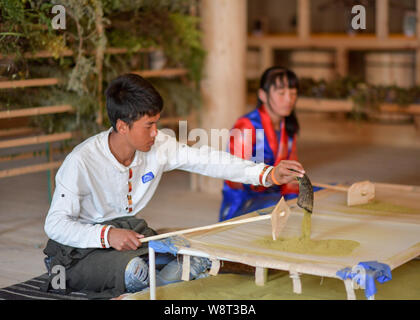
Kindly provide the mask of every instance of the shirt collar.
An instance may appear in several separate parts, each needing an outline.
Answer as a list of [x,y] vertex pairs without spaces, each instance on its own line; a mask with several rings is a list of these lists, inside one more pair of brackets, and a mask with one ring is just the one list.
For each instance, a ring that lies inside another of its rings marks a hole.
[[102,145],[105,151],[105,154],[107,157],[116,168],[121,172],[125,172],[129,170],[129,168],[137,166],[141,164],[145,153],[138,150],[136,150],[134,158],[131,164],[127,167],[120,163],[115,157],[112,153],[109,146],[109,136],[113,129],[111,126],[107,131],[105,131],[102,137],[101,142]]

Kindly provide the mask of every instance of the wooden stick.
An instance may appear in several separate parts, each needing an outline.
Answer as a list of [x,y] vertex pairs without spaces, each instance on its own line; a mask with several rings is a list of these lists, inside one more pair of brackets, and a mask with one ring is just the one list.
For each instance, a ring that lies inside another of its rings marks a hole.
[[332,185],[320,183],[312,183],[313,186],[321,187],[323,188],[330,189],[334,190],[347,192],[348,191],[348,187],[343,187]]
[[375,185],[368,181],[364,181],[360,182],[353,183],[350,187],[343,187],[325,184],[317,183],[313,183],[313,185],[329,189],[346,192],[347,194],[347,205],[349,206],[363,204],[367,203],[375,197]]
[[263,215],[234,221],[230,221],[214,224],[201,227],[197,227],[183,230],[176,231],[162,234],[148,237],[140,239],[141,242],[144,243],[152,240],[156,240],[166,238],[171,236],[189,233],[199,231],[206,230],[233,225],[253,222],[271,219],[271,214],[265,214],[267,215]]

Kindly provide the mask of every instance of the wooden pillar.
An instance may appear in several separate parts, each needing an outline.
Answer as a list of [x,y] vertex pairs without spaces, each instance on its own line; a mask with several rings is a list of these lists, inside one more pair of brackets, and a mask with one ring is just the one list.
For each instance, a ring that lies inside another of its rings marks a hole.
[[342,48],[340,47],[336,49],[336,70],[338,75],[342,77],[344,77],[348,75],[348,51],[346,48]]
[[[203,106],[201,116],[201,127],[207,130],[210,144],[210,129],[230,129],[238,117],[244,114],[246,109],[246,61],[247,39],[247,0],[202,0],[201,6],[203,37],[203,43],[207,53],[203,80],[201,84],[203,100]],[[223,180],[204,177],[201,176],[198,184],[201,191],[220,194]],[[219,149],[225,150],[226,145],[220,145]]]
[[417,0],[416,2],[417,18],[416,35],[418,42],[418,46],[416,50],[416,60],[415,69],[416,67],[415,74],[415,79],[416,85],[420,85],[420,0]]
[[297,19],[298,25],[298,34],[299,38],[305,39],[310,37],[310,26],[311,22],[310,15],[310,1],[308,0],[298,0],[297,3],[297,9],[298,15]]
[[376,36],[380,39],[384,39],[388,37],[389,31],[388,25],[389,13],[389,1],[387,0],[376,0]]
[[261,51],[261,64],[260,75],[268,68],[273,66],[274,62],[274,53],[273,48],[269,45],[261,45],[260,49]]

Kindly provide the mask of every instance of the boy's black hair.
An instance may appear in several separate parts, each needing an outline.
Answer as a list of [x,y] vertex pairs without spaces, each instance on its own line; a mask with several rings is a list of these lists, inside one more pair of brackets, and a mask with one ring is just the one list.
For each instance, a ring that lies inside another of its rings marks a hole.
[[[265,70],[260,80],[260,89],[264,90],[268,95],[272,85],[277,87],[279,83],[281,87],[285,87],[284,79],[287,79],[287,83],[288,88],[295,88],[299,91],[299,83],[298,78],[295,73],[291,70],[280,66],[274,66]],[[293,110],[290,115],[285,118],[286,128],[288,136],[292,137],[299,132],[299,124],[296,115],[295,110]],[[257,95],[257,108],[261,107],[263,103]]]
[[163,108],[163,101],[161,96],[151,84],[139,75],[133,74],[124,74],[111,81],[111,82],[106,90],[106,105],[108,116],[114,130],[117,131],[116,124],[118,118],[128,124],[130,128],[133,122],[139,119],[145,115],[154,116],[160,113]]

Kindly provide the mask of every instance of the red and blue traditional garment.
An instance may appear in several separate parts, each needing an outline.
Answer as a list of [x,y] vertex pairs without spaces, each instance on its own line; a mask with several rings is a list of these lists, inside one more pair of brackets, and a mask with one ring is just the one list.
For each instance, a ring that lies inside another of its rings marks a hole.
[[[245,147],[251,138],[250,135],[231,135],[228,152],[235,155],[248,160],[253,160],[257,162],[263,162],[268,165],[276,166],[282,160],[297,160],[296,139],[296,135],[289,137],[286,131],[284,118],[280,126],[280,130],[274,130],[271,120],[264,105],[238,119],[232,129],[238,129],[242,132],[252,132],[252,148]],[[268,187],[248,185],[225,180],[223,188],[223,199],[220,211],[219,221],[227,220],[255,210],[269,207],[275,205],[283,195],[286,200],[297,197],[299,189],[297,184],[290,184]],[[255,157],[258,153],[261,157]]]

